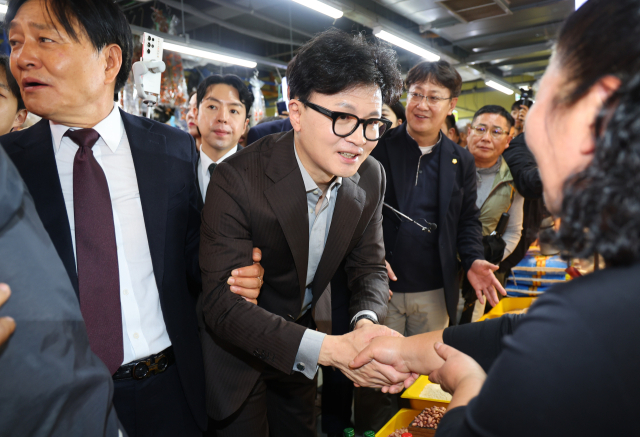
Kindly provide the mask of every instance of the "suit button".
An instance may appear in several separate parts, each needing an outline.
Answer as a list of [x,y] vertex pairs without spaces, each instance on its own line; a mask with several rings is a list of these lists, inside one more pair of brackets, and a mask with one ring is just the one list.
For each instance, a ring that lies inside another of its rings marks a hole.
[[304,371],[306,367],[305,367],[304,363],[300,362],[298,363],[297,363],[296,367],[300,372]]
[[254,350],[253,355],[257,357],[261,356],[260,355],[260,353],[256,350]]

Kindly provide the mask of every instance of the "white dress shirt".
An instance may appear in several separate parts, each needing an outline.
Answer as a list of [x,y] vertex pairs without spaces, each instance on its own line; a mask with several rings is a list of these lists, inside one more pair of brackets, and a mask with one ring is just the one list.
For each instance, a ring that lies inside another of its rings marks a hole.
[[200,157],[198,165],[198,172],[199,176],[198,180],[200,188],[201,193],[203,198],[203,202],[205,201],[207,189],[209,184],[211,175],[208,170],[209,166],[214,163],[219,164],[229,157],[236,153],[239,150],[237,145],[228,152],[215,163],[207,154],[203,152],[202,147],[200,147]]
[[[118,108],[115,104],[112,112],[93,128],[99,133],[100,137],[92,149],[94,155],[105,174],[111,198],[116,238],[123,331],[124,364],[162,351],[171,345],[161,309],[158,290],[153,270],[135,169],[130,146]],[[50,122],[55,158],[70,225],[74,255],[76,250],[75,238],[73,184],[73,164],[78,145],[64,135],[68,129],[76,128]]]

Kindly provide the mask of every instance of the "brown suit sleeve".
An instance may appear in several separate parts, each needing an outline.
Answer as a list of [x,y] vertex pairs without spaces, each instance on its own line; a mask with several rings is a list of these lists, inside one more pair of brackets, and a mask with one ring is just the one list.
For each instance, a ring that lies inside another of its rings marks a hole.
[[[383,239],[382,220],[382,210],[386,185],[386,178],[383,167],[377,161],[373,161],[375,164],[368,167],[367,172],[378,172],[377,177],[369,178],[379,183],[367,191],[368,195],[377,195],[375,211],[362,237],[346,259],[345,267],[349,284],[349,288],[352,292],[350,304],[350,317],[353,318],[359,311],[370,310],[377,314],[379,323],[383,323],[387,313],[387,304],[389,292],[388,277],[385,264],[385,251]],[[361,180],[365,177],[363,173]]]
[[261,230],[251,228],[250,220],[252,203],[245,186],[242,175],[231,165],[222,162],[216,169],[209,186],[202,215],[200,251],[200,264],[202,272],[203,288],[202,305],[205,324],[216,336],[261,359],[266,363],[287,374],[293,373],[294,362],[305,328],[297,324],[285,320],[247,301],[230,291],[230,287],[226,282],[233,269],[252,265],[252,234]]

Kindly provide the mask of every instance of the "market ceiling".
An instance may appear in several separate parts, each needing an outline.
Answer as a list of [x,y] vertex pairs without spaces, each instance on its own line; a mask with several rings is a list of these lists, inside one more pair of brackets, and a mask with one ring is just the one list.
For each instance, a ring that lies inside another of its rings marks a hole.
[[[464,81],[478,80],[482,76],[489,78],[505,78],[526,75],[533,79],[539,77],[547,66],[554,38],[563,20],[574,11],[575,0],[321,0],[342,11],[344,15],[336,20],[290,0],[117,0],[130,22],[137,30],[154,28],[160,16],[169,23],[174,15],[171,31],[179,41],[187,34],[191,43],[203,43],[235,55],[255,59],[260,69],[270,70],[287,64],[297,48],[315,34],[333,26],[348,31],[358,31],[372,34],[373,27],[381,27],[435,52],[458,67]],[[404,73],[420,60],[419,56],[396,46]]]

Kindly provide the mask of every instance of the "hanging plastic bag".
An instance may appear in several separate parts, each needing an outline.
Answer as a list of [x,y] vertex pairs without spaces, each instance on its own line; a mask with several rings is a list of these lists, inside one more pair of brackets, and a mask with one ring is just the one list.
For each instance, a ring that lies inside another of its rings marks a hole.
[[261,88],[265,83],[259,80],[257,70],[253,76],[249,81],[254,98],[254,102],[252,106],[250,118],[250,126],[252,127],[256,125],[264,116],[265,110],[266,105],[264,96],[261,90]]

